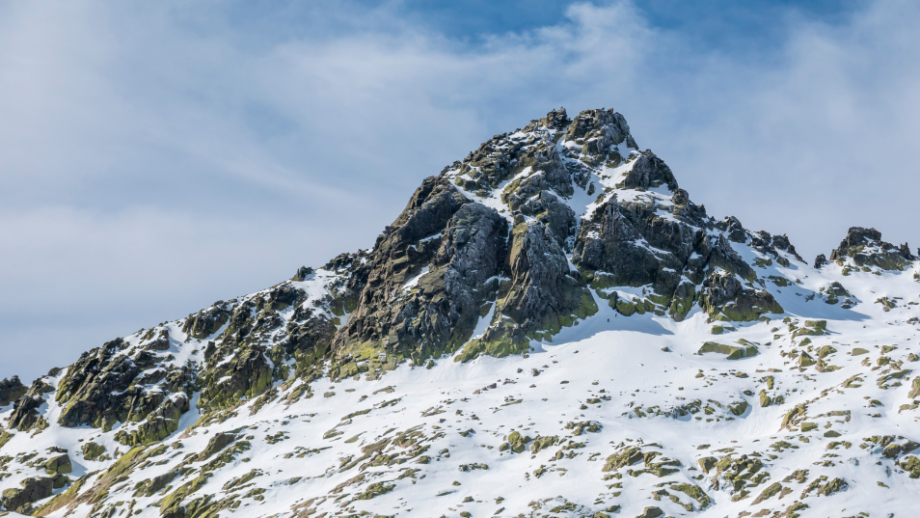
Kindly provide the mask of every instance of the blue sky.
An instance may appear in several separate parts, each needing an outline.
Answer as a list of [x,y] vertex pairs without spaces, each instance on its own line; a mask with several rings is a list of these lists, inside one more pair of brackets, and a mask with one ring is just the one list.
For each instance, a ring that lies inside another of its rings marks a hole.
[[28,380],[109,339],[188,314],[212,302],[257,290],[291,276],[298,265],[319,265],[340,252],[371,246],[378,232],[398,214],[417,185],[494,134],[519,127],[561,105],[571,112],[609,106],[625,114],[641,147],[650,148],[671,165],[681,185],[714,216],[737,215],[747,227],[787,234],[807,259],[832,249],[852,225],[877,226],[888,240],[920,245],[913,209],[918,185],[920,98],[920,4],[903,0],[820,2],[713,1],[507,2],[365,1],[303,2],[207,0],[198,2],[119,3],[90,1],[0,3],[0,233],[5,267],[0,272],[0,377],[18,373]]

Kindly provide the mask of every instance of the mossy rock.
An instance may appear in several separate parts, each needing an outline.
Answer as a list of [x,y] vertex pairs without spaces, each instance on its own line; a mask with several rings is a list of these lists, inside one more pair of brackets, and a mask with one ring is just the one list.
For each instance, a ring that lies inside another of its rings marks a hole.
[[0,500],[6,509],[25,514],[31,514],[31,504],[37,501],[51,496],[53,489],[53,480],[49,477],[36,478],[28,478],[20,482],[21,487],[6,489],[0,495]]
[[736,403],[730,404],[728,407],[731,413],[736,416],[742,416],[748,408],[749,404],[745,401],[741,401]]
[[759,352],[756,346],[752,345],[748,346],[736,346],[721,344],[714,342],[706,342],[697,352],[701,354],[712,352],[726,355],[728,360],[736,360],[756,356]]
[[85,460],[93,461],[105,454],[106,450],[105,446],[89,441],[82,446],[82,450]]
[[625,467],[633,465],[643,460],[644,456],[641,450],[637,447],[627,447],[627,448],[608,457],[602,471],[604,472],[615,471]]
[[917,398],[920,394],[920,376],[913,378],[911,385],[911,389],[908,395],[908,398],[911,399]]
[[776,482],[767,487],[752,503],[751,505],[756,505],[761,503],[767,500],[780,493],[783,488],[782,483]]
[[799,357],[799,366],[802,368],[806,368],[815,365],[816,361],[808,353],[802,352]]
[[910,477],[915,479],[920,478],[920,458],[913,455],[904,457],[900,460],[899,464],[901,468],[908,472]]
[[699,459],[698,462],[700,466],[704,473],[708,474],[711,469],[717,464],[718,460],[714,457],[709,456],[705,457]]
[[67,454],[63,454],[51,458],[42,466],[48,474],[66,474],[72,472],[73,468],[70,458]]
[[200,462],[206,460],[223,449],[236,440],[236,435],[229,433],[216,433],[209,441],[204,451],[198,454],[196,461]]
[[551,447],[559,442],[559,436],[539,436],[534,439],[531,448],[531,452],[535,454],[542,450],[547,449]]
[[388,484],[384,482],[379,482],[368,485],[364,492],[357,495],[356,498],[360,500],[369,500],[373,498],[390,492],[395,488],[395,484]]

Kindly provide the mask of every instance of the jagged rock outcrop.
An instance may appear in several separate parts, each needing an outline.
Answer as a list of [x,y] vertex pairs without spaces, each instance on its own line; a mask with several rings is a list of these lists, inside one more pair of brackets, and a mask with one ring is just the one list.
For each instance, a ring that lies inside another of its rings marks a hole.
[[272,370],[264,353],[264,348],[254,344],[243,344],[233,353],[230,361],[223,361],[223,356],[216,356],[209,360],[207,369],[202,374],[202,388],[199,401],[199,408],[210,410],[229,408],[242,400],[258,396],[268,388],[272,380]]
[[37,424],[40,417],[39,416],[38,410],[45,402],[43,398],[24,395],[14,403],[13,410],[9,418],[9,427],[15,429],[22,431],[27,431]]
[[215,332],[226,323],[230,316],[230,312],[223,301],[219,301],[208,308],[188,317],[186,320],[183,331],[195,338],[203,339],[209,336]]
[[887,270],[900,270],[918,258],[911,254],[909,247],[906,243],[900,246],[895,246],[882,240],[882,233],[872,228],[851,227],[846,236],[841,242],[838,248],[832,251],[830,260],[843,265],[847,258],[860,267],[868,267],[875,266]]
[[27,391],[29,389],[22,384],[18,376],[13,376],[12,378],[0,380],[0,407],[8,405],[23,396]]
[[819,269],[828,264],[829,264],[829,262],[827,258],[824,254],[819,254],[816,258],[814,263],[814,267],[815,269]]
[[[131,354],[126,354],[124,341],[120,339],[109,342],[98,348],[82,355],[61,380],[58,385],[56,401],[64,407],[58,420],[61,425],[68,426],[90,425],[108,431],[118,422],[142,422],[168,398],[170,394],[190,392],[194,375],[187,367],[165,364],[160,356],[168,345],[168,333],[149,332],[146,344]],[[157,384],[159,390],[151,391],[146,387]]]
[[677,183],[669,167],[659,158],[648,149],[636,159],[635,164],[626,177],[623,183],[624,187],[630,189],[648,189],[665,185],[672,191],[678,188]]
[[740,321],[749,321],[756,320],[766,313],[780,313],[784,311],[769,292],[744,286],[736,275],[724,270],[720,270],[712,272],[704,282],[700,297],[701,306],[709,315],[711,320]]

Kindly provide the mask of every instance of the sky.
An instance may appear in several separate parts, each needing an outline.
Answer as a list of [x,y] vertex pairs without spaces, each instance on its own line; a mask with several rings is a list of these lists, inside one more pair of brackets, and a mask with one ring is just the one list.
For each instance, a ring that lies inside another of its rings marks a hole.
[[583,2],[406,0],[129,2],[0,2],[0,379],[17,373],[26,382],[111,339],[187,315],[216,301],[259,290],[292,276],[300,265],[321,265],[338,253],[371,247],[377,234],[398,215],[421,180],[462,157],[493,135],[518,128],[554,109],[614,108],[624,114],[641,149],[650,148],[670,165],[681,185],[716,218],[735,214],[747,228],[787,234],[807,261],[836,247],[850,226],[876,226],[888,241],[920,246],[915,204],[920,184],[920,3],[905,0],[812,2],[636,0]]

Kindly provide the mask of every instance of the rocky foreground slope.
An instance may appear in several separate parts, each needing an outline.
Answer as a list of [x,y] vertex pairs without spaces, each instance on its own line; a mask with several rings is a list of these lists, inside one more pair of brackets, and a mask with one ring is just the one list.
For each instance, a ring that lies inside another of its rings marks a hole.
[[907,246],[888,245],[874,229],[853,228],[831,256],[806,264],[785,236],[747,230],[736,218],[714,219],[679,186],[669,167],[650,150],[640,151],[623,116],[611,110],[587,110],[571,120],[562,109],[511,133],[497,135],[417,188],[404,212],[380,234],[372,250],[340,255],[321,268],[302,268],[288,281],[106,343],[25,387],[17,378],[0,382],[0,515],[201,518],[218,516],[327,517],[337,516],[498,517],[838,517],[915,516],[915,496],[920,493],[920,383],[917,340],[920,264]]

